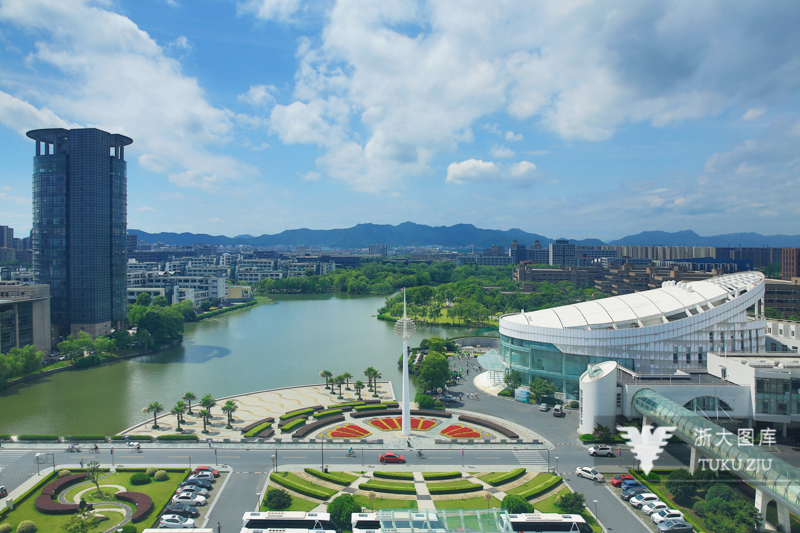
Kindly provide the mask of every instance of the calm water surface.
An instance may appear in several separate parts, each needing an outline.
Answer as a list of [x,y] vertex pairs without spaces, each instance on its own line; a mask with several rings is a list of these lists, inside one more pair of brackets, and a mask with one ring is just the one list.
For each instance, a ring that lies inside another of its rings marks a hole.
[[[104,365],[97,368],[59,373],[10,388],[0,394],[0,434],[44,433],[49,434],[113,434],[146,419],[140,410],[153,401],[160,401],[169,411],[185,392],[192,391],[199,397],[210,392],[216,398],[242,393],[279,387],[320,382],[319,371],[326,369],[337,375],[347,371],[363,381],[363,370],[371,365],[392,381],[397,395],[402,392],[397,361],[402,351],[401,341],[394,335],[393,324],[373,318],[386,297],[334,295],[294,295],[276,297],[277,305],[265,305],[194,324],[187,324],[183,345],[151,355]],[[466,328],[420,327],[409,343],[416,346],[421,339],[432,336],[455,336],[467,334]]]

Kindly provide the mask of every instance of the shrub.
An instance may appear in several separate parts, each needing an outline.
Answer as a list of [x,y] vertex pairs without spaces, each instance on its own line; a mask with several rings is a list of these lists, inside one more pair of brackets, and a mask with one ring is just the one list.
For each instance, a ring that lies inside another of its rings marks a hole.
[[151,482],[151,478],[148,474],[139,472],[141,473],[136,473],[131,476],[130,481],[131,485],[142,485],[147,484]]
[[485,476],[481,476],[481,480],[493,486],[501,485],[513,480],[520,476],[524,475],[526,472],[526,468],[519,468],[509,472],[505,472],[490,474]]
[[315,419],[319,419],[331,416],[342,414],[343,411],[340,409],[328,409],[330,410],[326,410],[315,413],[313,416]]
[[696,514],[702,518],[706,516],[707,510],[707,502],[700,500],[701,501],[696,501],[692,507],[692,511]]
[[340,529],[344,530],[351,526],[351,514],[361,512],[361,506],[355,502],[352,495],[348,494],[344,494],[334,499],[327,507],[327,512],[330,513],[332,520],[338,525]]
[[534,507],[523,497],[515,495],[508,495],[502,500],[501,507],[507,509],[509,513],[513,514],[530,513],[534,512]]
[[359,478],[356,476],[342,472],[332,472],[326,473],[310,468],[305,468],[304,471],[309,474],[324,480],[337,484],[345,486],[349,485]]
[[288,508],[292,502],[292,497],[283,489],[270,489],[268,492],[264,502],[267,507],[272,510],[280,510]]
[[11,533],[12,531],[12,527],[9,523],[5,523],[0,525],[0,533]]
[[115,436],[111,436],[110,439],[112,441],[124,441],[125,439],[126,438],[122,435],[113,435]]
[[376,478],[397,479],[402,479],[413,480],[413,473],[409,472],[392,472],[374,471],[372,475]]
[[458,480],[458,481],[428,484],[427,486],[431,495],[444,494],[459,494],[481,490],[483,487],[482,485],[465,480]]
[[685,469],[677,469],[670,473],[666,482],[666,489],[678,500],[689,500],[695,496],[697,488],[692,475]]
[[575,400],[574,400],[570,402],[569,407],[574,409],[579,407],[579,402]]
[[154,475],[154,479],[157,481],[166,481],[170,478],[165,470],[158,470]]
[[105,441],[106,437],[103,435],[72,435],[72,442],[79,441]]
[[427,395],[421,395],[417,397],[416,401],[419,409],[434,409],[434,399]]
[[512,391],[508,390],[504,390],[500,392],[497,395],[507,397],[511,397],[514,395]]
[[308,408],[302,409],[284,414],[279,417],[280,420],[288,420],[288,419],[303,415],[309,415],[314,412],[314,408]]
[[284,433],[288,433],[293,431],[306,423],[306,419],[303,418],[302,417],[281,427],[281,431]]
[[556,504],[563,512],[570,514],[579,514],[584,510],[585,504],[585,498],[583,494],[577,493],[567,493],[556,499]]
[[157,471],[157,468],[153,467],[150,467],[146,469],[145,472],[148,476],[153,477]]
[[19,435],[17,438],[18,441],[29,441],[50,440],[58,440],[60,436],[56,435],[41,435],[30,434],[26,435]]
[[245,438],[254,437],[261,433],[263,431],[271,427],[274,422],[265,422],[246,432],[244,435]]
[[18,524],[16,531],[18,533],[36,533],[37,529],[33,521],[28,520],[24,520]]
[[121,530],[117,530],[123,533],[137,533],[137,531],[136,527],[130,524],[125,524],[127,525],[122,526]]
[[71,473],[69,470],[59,470],[57,476],[59,478],[63,478],[72,474]]
[[77,368],[82,368],[94,366],[100,363],[100,358],[96,355],[91,355],[87,356],[81,357],[75,360],[74,366]]
[[445,409],[444,405],[441,401],[437,399],[438,400],[434,400],[434,408],[436,409],[443,410]]
[[404,494],[416,494],[415,483],[409,483],[386,481],[382,481],[373,479],[359,485],[359,489],[369,491]]
[[199,438],[198,435],[178,434],[168,434],[166,435],[161,435],[157,436],[157,440],[160,441],[183,440],[184,441],[198,441]]
[[423,473],[423,479],[427,481],[432,480],[439,480],[460,478],[462,477],[462,473],[458,471],[454,471],[452,472],[429,472]]
[[319,499],[324,500],[329,498],[338,492],[337,490],[324,487],[314,484],[287,472],[271,473],[270,480],[289,489],[304,495]]
[[368,404],[354,407],[354,410],[358,412],[363,411],[376,410],[385,409],[389,408],[387,404]]

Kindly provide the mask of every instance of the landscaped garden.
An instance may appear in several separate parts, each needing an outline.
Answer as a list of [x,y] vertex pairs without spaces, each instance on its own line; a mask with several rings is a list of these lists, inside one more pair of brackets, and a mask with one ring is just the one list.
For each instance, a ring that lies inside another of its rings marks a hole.
[[[402,429],[402,417],[385,417],[383,418],[378,418],[367,421],[368,424],[382,431],[396,431]],[[438,425],[440,421],[435,419],[431,419],[419,417],[411,417],[410,421],[412,430],[426,431]]]
[[492,434],[475,428],[474,427],[460,424],[452,424],[440,431],[440,434],[453,439],[469,439],[488,438],[492,438]]
[[357,439],[365,438],[371,434],[370,431],[357,425],[348,423],[339,425],[319,434],[317,438],[334,438]]

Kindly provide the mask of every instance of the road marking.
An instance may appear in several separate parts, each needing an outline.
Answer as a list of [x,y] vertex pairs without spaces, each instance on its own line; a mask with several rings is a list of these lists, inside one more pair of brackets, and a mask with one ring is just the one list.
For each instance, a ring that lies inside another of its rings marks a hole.
[[514,451],[512,452],[516,459],[522,465],[543,465],[547,464],[547,462],[540,452],[531,450],[529,451]]
[[480,457],[476,457],[476,459],[491,459],[498,460],[501,458],[499,457],[482,457],[478,456]]
[[187,458],[191,456],[189,456],[168,456],[168,458]]
[[294,459],[296,458],[307,459],[307,456],[282,456],[281,459]]
[[241,457],[237,456],[221,456],[218,458],[225,459],[238,459]]

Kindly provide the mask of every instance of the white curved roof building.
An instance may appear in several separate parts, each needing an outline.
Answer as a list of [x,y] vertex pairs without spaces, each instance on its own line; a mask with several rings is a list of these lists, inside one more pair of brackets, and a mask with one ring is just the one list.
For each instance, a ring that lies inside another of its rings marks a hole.
[[[743,272],[689,283],[666,282],[658,289],[531,312],[505,315],[500,318],[501,360],[513,370],[518,370],[531,379],[541,377],[554,381],[559,389],[571,396],[578,395],[578,380],[588,365],[610,360],[637,372],[656,374],[672,373],[677,370],[705,369],[706,353],[711,350],[763,352],[765,343],[764,296],[765,283],[763,274],[756,272]],[[748,307],[755,310],[756,320],[747,318]]]

